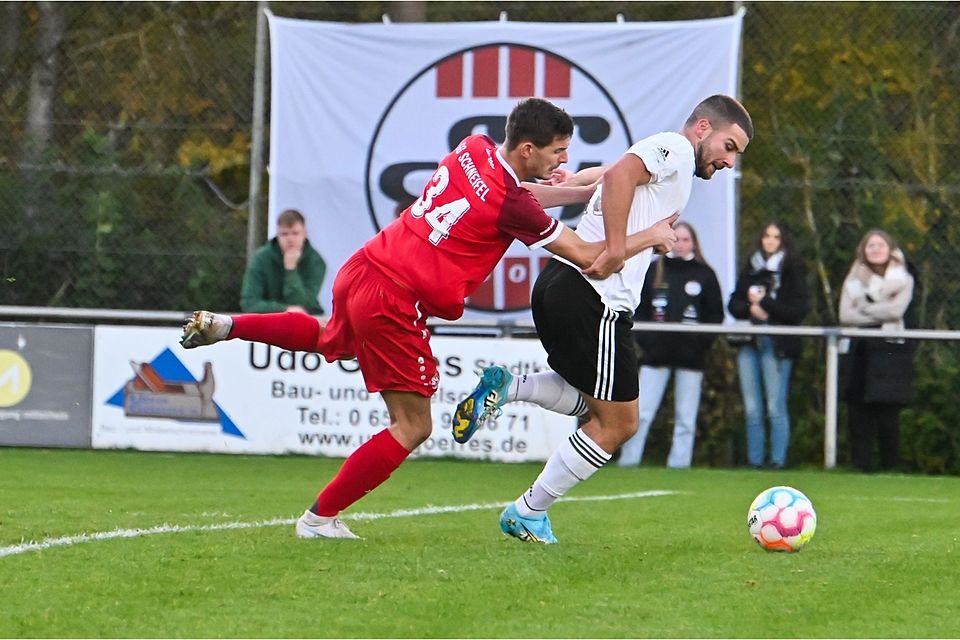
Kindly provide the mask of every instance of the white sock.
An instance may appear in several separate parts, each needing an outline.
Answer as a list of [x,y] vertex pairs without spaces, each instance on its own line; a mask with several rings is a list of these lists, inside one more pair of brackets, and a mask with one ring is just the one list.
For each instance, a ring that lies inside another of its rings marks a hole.
[[525,401],[533,403],[554,412],[573,416],[581,416],[587,413],[587,406],[578,390],[567,382],[558,374],[551,370],[538,373],[518,375],[514,377],[508,392],[508,401]]
[[515,506],[522,517],[539,517],[560,497],[564,495],[575,485],[588,478],[610,460],[611,456],[585,434],[582,429],[578,429],[553,452],[541,473],[530,488],[515,501]]

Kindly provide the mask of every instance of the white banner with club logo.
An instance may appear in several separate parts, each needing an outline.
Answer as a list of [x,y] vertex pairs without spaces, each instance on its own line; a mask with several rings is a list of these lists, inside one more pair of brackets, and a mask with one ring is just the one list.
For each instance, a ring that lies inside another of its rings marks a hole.
[[[275,231],[275,216],[288,207],[303,211],[311,241],[327,261],[329,274],[319,297],[329,311],[333,277],[346,258],[418,196],[439,160],[469,133],[485,133],[502,142],[506,116],[521,98],[533,95],[548,99],[568,111],[577,123],[567,168],[572,170],[615,161],[633,142],[657,132],[679,130],[695,105],[708,95],[736,93],[742,12],[732,17],[694,21],[647,23],[511,23],[341,24],[270,17],[272,70],[270,177],[270,235]],[[683,217],[697,228],[706,258],[716,268],[725,292],[731,290],[735,276],[735,175],[726,170],[709,182],[697,180]],[[529,293],[546,253],[532,253],[516,242],[494,273],[468,302],[467,318],[529,319]],[[579,207],[551,210],[571,227],[576,225]]]

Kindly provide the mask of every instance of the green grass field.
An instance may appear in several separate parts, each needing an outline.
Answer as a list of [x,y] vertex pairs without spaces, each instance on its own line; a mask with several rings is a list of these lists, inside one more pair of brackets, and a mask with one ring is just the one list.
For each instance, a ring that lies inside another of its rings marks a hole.
[[[814,470],[774,472],[728,470],[604,469],[550,511],[560,544],[552,547],[520,543],[499,534],[497,505],[514,499],[537,475],[541,466],[410,460],[391,479],[344,515],[362,541],[317,541],[295,539],[291,523],[339,466],[339,459],[16,449],[0,449],[0,637],[960,637],[960,478],[864,475]],[[759,490],[786,483],[807,492],[819,514],[818,533],[799,554],[773,554],[759,549],[746,532],[746,509]],[[176,524],[184,529],[147,535],[92,539],[93,534]],[[599,501],[587,498],[659,490],[674,494]],[[469,508],[426,514],[415,511],[430,506]],[[49,543],[47,548],[24,547],[28,541]],[[227,523],[247,523],[242,528],[216,528]]]

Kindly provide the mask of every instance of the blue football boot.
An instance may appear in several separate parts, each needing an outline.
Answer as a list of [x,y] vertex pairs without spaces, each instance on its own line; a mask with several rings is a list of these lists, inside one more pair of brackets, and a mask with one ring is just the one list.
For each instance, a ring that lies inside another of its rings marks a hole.
[[500,517],[500,527],[503,533],[525,542],[534,542],[546,544],[557,544],[558,540],[553,534],[549,517],[545,514],[540,518],[525,518],[520,516],[514,504],[511,504],[505,508]]
[[512,375],[505,367],[497,366],[484,368],[480,381],[471,394],[458,404],[453,417],[452,426],[453,438],[458,443],[466,443],[476,431],[490,416],[499,417],[502,412],[501,407],[506,403],[509,386],[513,379]]

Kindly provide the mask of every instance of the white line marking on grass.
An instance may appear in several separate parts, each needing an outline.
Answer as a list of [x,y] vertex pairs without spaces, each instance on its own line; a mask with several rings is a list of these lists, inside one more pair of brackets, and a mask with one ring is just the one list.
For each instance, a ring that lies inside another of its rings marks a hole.
[[[0,558],[63,546],[70,546],[81,543],[122,538],[133,538],[160,534],[259,528],[271,526],[294,524],[298,518],[277,518],[253,522],[234,522],[206,525],[172,525],[166,524],[143,529],[118,529],[111,531],[50,538],[37,542],[26,542],[15,545],[0,547]],[[363,513],[347,514],[343,516],[343,520],[375,520],[389,518],[398,518],[504,508],[508,503],[495,503],[439,506],[428,506],[412,509],[402,509],[380,513]],[[674,495],[679,492],[662,490],[645,491],[604,496],[565,497],[558,500],[562,502],[585,502],[617,500]]]
[[852,497],[842,497],[833,499],[847,500],[870,501],[883,501],[906,502],[937,503],[948,503],[953,502],[949,499],[943,498],[928,498],[924,497],[896,496],[854,496]]

